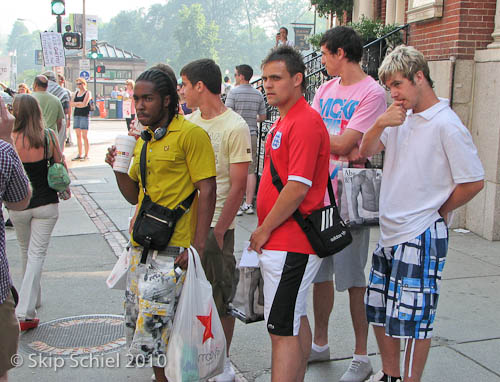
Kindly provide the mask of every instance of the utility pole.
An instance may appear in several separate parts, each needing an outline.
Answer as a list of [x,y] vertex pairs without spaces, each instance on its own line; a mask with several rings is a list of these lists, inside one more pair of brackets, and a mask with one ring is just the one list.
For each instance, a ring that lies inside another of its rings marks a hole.
[[83,15],[82,30],[82,36],[83,41],[82,58],[85,59],[86,59],[86,20],[85,0],[81,0],[83,1],[83,12],[82,17]]

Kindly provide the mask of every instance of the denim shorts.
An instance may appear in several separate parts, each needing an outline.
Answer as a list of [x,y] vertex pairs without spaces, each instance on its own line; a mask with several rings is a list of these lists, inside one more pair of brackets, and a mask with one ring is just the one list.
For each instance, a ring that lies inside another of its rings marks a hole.
[[89,128],[89,124],[90,118],[87,116],[74,116],[73,119],[73,128],[75,129],[88,130]]
[[436,221],[419,236],[407,242],[391,247],[382,247],[378,245],[373,254],[369,283],[365,297],[367,320],[374,325],[385,326],[385,333],[391,337],[422,339],[431,338],[440,290],[441,276],[445,263],[448,246],[448,230],[445,221],[441,218]]

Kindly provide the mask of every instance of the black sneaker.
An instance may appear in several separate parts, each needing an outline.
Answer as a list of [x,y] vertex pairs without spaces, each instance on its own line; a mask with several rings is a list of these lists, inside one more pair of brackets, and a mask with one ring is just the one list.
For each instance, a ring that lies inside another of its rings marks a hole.
[[13,225],[10,219],[10,218],[6,220],[5,223],[5,227],[13,227]]

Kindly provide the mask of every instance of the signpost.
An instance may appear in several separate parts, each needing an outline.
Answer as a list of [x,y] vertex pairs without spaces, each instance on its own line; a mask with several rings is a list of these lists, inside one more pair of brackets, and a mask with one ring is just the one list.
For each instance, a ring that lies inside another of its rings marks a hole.
[[311,27],[302,27],[294,26],[295,42],[295,47],[300,50],[308,50],[310,49],[310,45],[307,39],[309,36],[312,29]]
[[91,66],[90,61],[90,59],[80,59],[79,62],[79,69],[82,70],[90,71]]

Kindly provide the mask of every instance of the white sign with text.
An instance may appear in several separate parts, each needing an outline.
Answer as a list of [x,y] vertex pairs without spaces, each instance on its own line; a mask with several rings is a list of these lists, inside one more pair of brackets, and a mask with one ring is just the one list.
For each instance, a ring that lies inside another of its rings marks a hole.
[[43,32],[40,33],[42,49],[43,53],[44,66],[65,66],[65,56],[62,38],[61,34],[56,32]]

